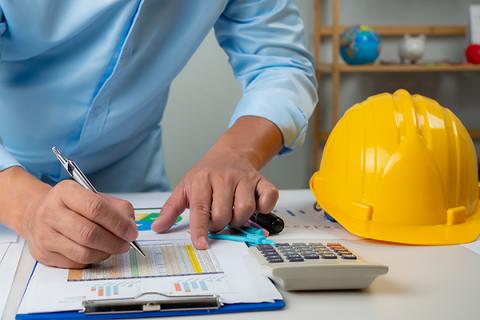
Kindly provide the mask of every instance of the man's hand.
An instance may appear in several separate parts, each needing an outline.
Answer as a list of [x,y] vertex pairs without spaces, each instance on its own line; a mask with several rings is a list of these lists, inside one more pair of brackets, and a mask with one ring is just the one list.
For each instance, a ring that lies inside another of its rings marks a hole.
[[192,240],[196,248],[205,250],[208,246],[208,231],[220,231],[227,225],[238,227],[244,224],[255,211],[267,213],[273,209],[278,199],[278,190],[266,179],[259,173],[259,169],[280,149],[282,142],[282,137],[278,128],[272,123],[265,119],[254,117],[243,117],[238,120],[232,128],[228,130],[200,161],[182,178],[165,204],[159,217],[151,227],[155,232],[165,232],[173,225],[177,218],[186,208],[190,208],[190,225]]
[[208,248],[208,231],[218,232],[228,225],[239,227],[247,221],[254,211],[269,213],[274,207],[278,198],[278,191],[270,182],[265,179],[249,161],[230,152],[225,154],[209,154],[187,173],[175,188],[172,194],[164,206],[158,219],[152,226],[154,231],[159,232],[167,231],[179,216],[186,208],[190,208],[190,217],[192,241],[197,248],[204,249]]
[[19,167],[12,167],[0,172],[0,223],[9,226],[27,240],[30,251],[33,257],[42,263],[51,266],[69,268],[82,268],[89,264],[101,261],[113,254],[125,252],[129,249],[128,241],[136,239],[138,233],[133,218],[133,208],[129,202],[102,194],[97,194],[85,189],[72,180],[66,180],[59,183],[53,188],[37,179]]
[[125,252],[129,250],[129,241],[135,240],[138,234],[133,218],[133,208],[130,202],[102,194],[97,194],[85,189],[72,180],[66,180],[59,183],[45,194],[41,202],[34,205],[23,217],[22,235],[27,240],[31,255],[44,264],[51,266],[71,268],[82,268],[89,264],[99,262],[107,258],[111,255]]

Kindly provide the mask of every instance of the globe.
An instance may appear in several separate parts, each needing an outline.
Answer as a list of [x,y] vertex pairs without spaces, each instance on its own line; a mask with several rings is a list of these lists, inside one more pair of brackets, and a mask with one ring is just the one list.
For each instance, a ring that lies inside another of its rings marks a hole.
[[371,28],[367,26],[353,26],[345,30],[340,36],[340,54],[345,62],[350,65],[360,65],[373,63],[378,57],[380,53],[380,46],[381,42],[377,33]]

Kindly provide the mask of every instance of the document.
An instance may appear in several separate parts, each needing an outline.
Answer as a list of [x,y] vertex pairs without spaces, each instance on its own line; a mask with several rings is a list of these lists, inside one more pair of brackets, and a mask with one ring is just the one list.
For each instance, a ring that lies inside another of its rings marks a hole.
[[81,310],[83,300],[133,298],[144,292],[158,292],[170,295],[183,295],[216,294],[220,296],[223,303],[245,303],[270,302],[283,298],[269,279],[262,275],[249,253],[246,244],[228,241],[211,241],[209,250],[196,250],[191,242],[189,227],[189,210],[178,217],[175,224],[167,233],[159,234],[151,231],[151,225],[160,213],[159,209],[169,194],[159,193],[147,195],[137,194],[116,195],[131,201],[135,208],[135,218],[139,233],[137,241],[147,255],[144,259],[132,249],[126,254],[113,256],[103,262],[81,270],[69,270],[47,267],[41,264],[37,264],[19,309],[20,314]]
[[224,303],[244,303],[267,302],[282,298],[280,294],[269,280],[261,274],[259,269],[251,267],[253,261],[245,244],[227,241],[213,241],[207,251],[200,253],[193,248],[190,242],[183,240],[172,240],[156,241],[137,241],[142,248],[146,248],[147,260],[142,262],[140,256],[136,256],[136,262],[132,264],[132,251],[85,270],[69,270],[47,267],[38,263],[19,309],[19,313],[32,313],[81,310],[83,299],[89,300],[111,298],[132,298],[144,292],[158,292],[169,295],[202,294],[218,294]]
[[22,251],[25,242],[21,239],[19,241],[12,243],[4,244],[0,244],[0,319],[2,317],[4,310],[16,272]]
[[119,255],[115,255],[104,261],[87,269],[70,270],[68,274],[68,281],[104,280],[109,279],[125,279],[163,277],[191,275],[224,273],[223,272],[216,258],[211,250],[196,250],[191,243],[180,241],[171,242],[165,241],[143,241],[142,247],[145,257],[141,256],[137,251],[131,250],[127,254]]
[[284,230],[279,234],[270,236],[269,239],[276,241],[296,239],[305,239],[328,240],[332,239],[349,240],[358,240],[360,238],[350,233],[339,224],[337,222],[333,222],[327,219],[323,210],[319,211],[314,210],[312,205],[305,204],[301,206],[278,207],[272,211],[284,220],[285,226]]

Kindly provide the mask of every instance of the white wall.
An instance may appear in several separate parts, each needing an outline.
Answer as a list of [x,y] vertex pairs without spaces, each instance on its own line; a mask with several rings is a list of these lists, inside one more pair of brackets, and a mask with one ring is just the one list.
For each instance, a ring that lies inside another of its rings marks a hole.
[[[226,128],[231,114],[241,94],[240,90],[232,75],[226,56],[218,46],[213,35],[209,35],[192,59],[173,84],[169,103],[163,122],[167,171],[173,185],[179,180],[186,170],[194,164]],[[459,74],[362,74],[346,76],[342,82],[341,104],[343,109],[375,93],[394,90],[400,87],[435,98],[445,106],[451,107],[467,125],[480,127],[480,98],[478,91],[480,84],[480,73],[461,73]],[[360,0],[342,0],[341,19],[343,24],[465,24],[467,17],[467,4],[480,2],[463,0]],[[280,188],[304,188],[308,186],[308,181],[311,171],[310,136],[304,145],[295,152],[272,161],[264,170],[264,174]],[[451,60],[463,60],[464,39],[435,38],[429,40],[425,60],[441,59],[447,57]],[[313,31],[312,0],[298,0],[297,4],[305,21],[307,41],[310,47]],[[384,40],[382,59],[397,59],[397,40]],[[331,87],[328,78],[321,81],[322,104],[330,102],[329,91]],[[322,115],[323,119],[330,119],[329,114],[323,108]],[[330,5],[328,1],[322,13],[330,12]],[[329,57],[328,43],[325,43],[325,57]],[[330,19],[325,14],[324,19]]]

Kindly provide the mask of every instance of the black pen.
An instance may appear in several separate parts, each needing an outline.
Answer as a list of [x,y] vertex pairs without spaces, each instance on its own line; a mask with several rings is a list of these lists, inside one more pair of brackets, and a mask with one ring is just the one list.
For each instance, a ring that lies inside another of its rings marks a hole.
[[255,212],[250,218],[250,220],[256,223],[266,230],[272,235],[280,233],[284,228],[284,223],[283,219],[282,219],[273,213],[263,214],[264,213]]
[[[73,179],[78,183],[85,188],[94,192],[94,193],[98,193],[94,186],[91,183],[78,166],[74,161],[70,160],[63,155],[56,146],[52,146],[52,151],[55,155],[62,165]],[[130,246],[134,249],[144,257],[146,256],[140,247],[135,241],[129,242]]]

